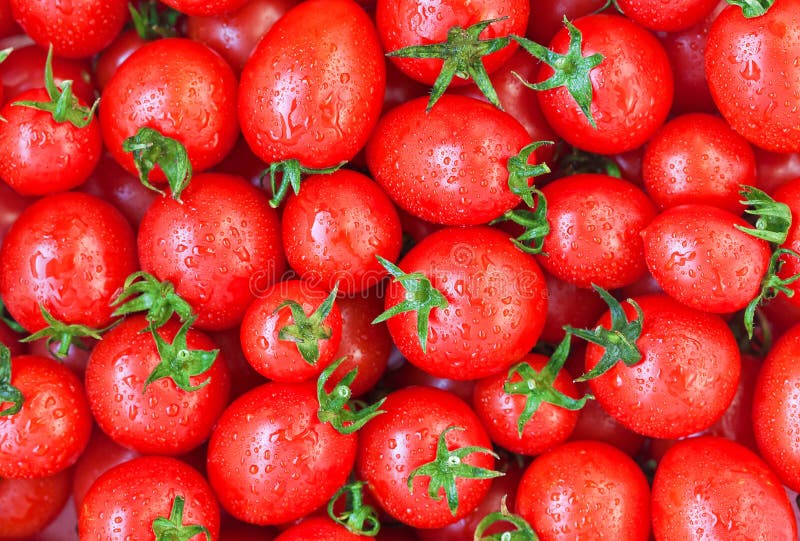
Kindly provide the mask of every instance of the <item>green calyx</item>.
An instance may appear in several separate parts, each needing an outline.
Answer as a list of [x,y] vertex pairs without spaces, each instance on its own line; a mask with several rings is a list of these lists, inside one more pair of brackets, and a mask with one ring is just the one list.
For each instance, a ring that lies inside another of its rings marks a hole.
[[547,80],[539,83],[531,84],[515,74],[525,86],[538,91],[548,90],[564,86],[575,100],[592,127],[596,128],[596,124],[591,112],[591,105],[593,94],[590,76],[591,70],[601,64],[604,59],[603,55],[596,53],[589,56],[582,56],[582,33],[564,17],[564,22],[570,37],[569,47],[566,54],[560,54],[552,51],[532,41],[520,36],[511,36],[516,42],[530,54],[549,66],[554,70],[554,74]]
[[63,81],[60,89],[55,83],[52,66],[53,49],[52,44],[48,51],[45,67],[45,88],[51,101],[46,102],[39,102],[26,100],[14,102],[14,106],[28,107],[50,113],[56,123],[69,122],[77,128],[83,128],[89,125],[92,121],[100,100],[96,99],[90,109],[80,105],[78,99],[72,92],[72,80]]
[[[595,398],[588,394],[579,399],[572,398],[555,389],[554,384],[557,376],[567,359],[570,348],[571,336],[568,332],[550,358],[549,362],[538,372],[527,363],[523,362],[517,364],[510,369],[503,389],[506,394],[513,395],[522,395],[526,397],[525,407],[518,420],[517,429],[521,439],[525,426],[543,403],[548,403],[568,410],[575,411],[582,409],[588,400]],[[515,374],[520,377],[522,381],[513,381]]]
[[[173,284],[168,281],[160,282],[153,276],[143,271],[138,271],[127,277],[120,295],[110,304],[114,306],[120,305],[112,315],[117,317],[139,312],[146,312],[145,318],[149,324],[142,332],[161,328],[175,313],[184,322],[196,317],[190,305],[176,293]],[[126,301],[131,297],[135,297]]]
[[380,256],[376,256],[380,264],[394,277],[394,281],[400,283],[406,291],[405,300],[385,311],[373,320],[373,324],[383,322],[401,313],[408,312],[417,312],[417,335],[422,351],[426,351],[429,326],[429,318],[431,311],[435,308],[446,309],[449,303],[442,293],[433,286],[429,279],[420,272],[416,272],[408,274],[402,271],[399,267]]
[[510,221],[524,228],[523,232],[515,238],[509,239],[516,247],[524,252],[534,255],[539,254],[548,255],[542,251],[545,238],[550,232],[550,224],[547,218],[547,200],[543,193],[535,188],[530,188],[532,197],[535,196],[535,203],[530,207],[534,210],[518,209],[511,209],[498,219],[491,221],[490,225],[506,221]]
[[281,328],[278,335],[279,340],[291,341],[295,343],[299,352],[304,360],[311,365],[315,365],[319,358],[319,341],[332,338],[332,329],[323,323],[332,309],[338,290],[338,282],[326,299],[310,316],[306,316],[302,306],[294,300],[287,300],[278,305],[273,313],[277,313],[286,306],[290,309],[294,323]]
[[509,45],[510,40],[509,36],[487,39],[479,39],[480,34],[492,24],[508,18],[507,17],[481,21],[466,28],[455,26],[449,29],[446,41],[438,43],[405,47],[387,54],[387,56],[420,59],[442,59],[443,63],[440,73],[433,85],[426,111],[430,111],[449,86],[454,76],[464,79],[472,79],[491,104],[502,110],[502,106],[483,63],[483,57],[496,52]]
[[800,258],[800,254],[790,249],[784,248],[778,248],[771,255],[767,271],[762,279],[761,288],[759,294],[750,301],[746,307],[744,313],[744,325],[747,332],[748,338],[752,339],[754,328],[754,322],[756,311],[759,305],[763,304],[773,299],[782,293],[788,297],[793,297],[795,292],[790,286],[794,282],[800,279],[800,273],[783,279],[778,276],[782,266],[785,262],[783,255]]
[[[375,508],[363,502],[363,482],[355,482],[345,485],[336,492],[327,505],[328,516],[335,522],[341,525],[355,535],[374,537],[379,533],[381,525]],[[335,513],[334,508],[337,502],[342,496],[346,497],[345,510],[339,514]]]
[[626,299],[637,313],[636,319],[629,321],[620,303],[604,289],[593,284],[593,288],[603,299],[609,307],[611,315],[611,329],[607,329],[599,325],[593,330],[583,329],[576,329],[570,326],[565,326],[563,330],[580,338],[598,345],[605,349],[604,353],[594,368],[579,377],[575,381],[585,381],[596,378],[606,373],[620,361],[630,367],[641,361],[642,355],[636,344],[642,332],[644,320],[644,315],[637,302],[631,299]]
[[456,484],[456,478],[475,479],[490,479],[505,475],[500,472],[466,464],[463,460],[468,456],[474,453],[488,454],[495,458],[500,458],[493,451],[479,446],[470,446],[449,450],[447,446],[446,437],[448,433],[454,430],[464,431],[464,428],[456,426],[449,426],[439,435],[435,459],[412,470],[407,481],[409,492],[413,494],[413,480],[418,476],[426,476],[430,478],[428,486],[428,496],[435,501],[441,501],[440,490],[444,490],[450,512],[454,517],[457,513],[458,507],[458,496]]
[[47,310],[43,305],[39,305],[41,313],[48,326],[20,340],[26,343],[46,338],[47,349],[52,351],[51,346],[57,342],[60,345],[54,355],[58,359],[62,359],[66,357],[69,351],[70,346],[74,344],[78,348],[87,349],[81,338],[88,337],[101,340],[101,333],[106,329],[96,330],[83,325],[73,324],[69,325],[55,319]]
[[[475,541],[539,541],[539,537],[528,522],[520,516],[511,513],[508,509],[506,501],[506,495],[501,498],[500,510],[489,514],[482,519],[476,527],[473,539]],[[487,530],[493,526],[502,523],[507,523],[515,528],[512,530],[490,535],[483,535]]]
[[219,348],[210,351],[189,349],[187,343],[187,334],[190,327],[194,322],[194,317],[184,322],[170,345],[154,329],[150,330],[156,345],[161,361],[150,374],[145,382],[142,393],[146,392],[148,386],[155,381],[164,378],[169,378],[181,389],[188,392],[192,392],[200,389],[210,383],[210,377],[196,386],[191,385],[189,378],[203,374],[211,368],[219,353]]
[[157,164],[160,167],[166,177],[173,199],[181,203],[181,194],[188,184],[192,176],[192,166],[184,145],[175,139],[165,136],[155,129],[147,127],[141,127],[135,135],[127,138],[123,142],[123,151],[133,153],[133,159],[138,172],[141,183],[147,188],[165,196],[165,192],[152,185],[149,180],[149,174]]
[[134,28],[139,36],[144,40],[149,41],[160,38],[177,37],[176,25],[181,13],[170,8],[163,8],[159,9],[158,4],[155,0],[143,0],[139,2],[138,10],[131,2],[128,6]]
[[352,393],[350,386],[357,375],[358,369],[354,368],[343,377],[330,393],[326,392],[325,387],[330,377],[347,357],[342,357],[334,362],[322,372],[317,381],[317,395],[320,406],[317,413],[319,420],[324,423],[330,423],[340,434],[351,434],[357,431],[373,418],[385,412],[379,409],[385,400],[384,398],[369,406],[358,408],[351,401]]
[[791,209],[786,204],[776,201],[766,193],[752,186],[743,185],[740,193],[744,198],[740,203],[746,206],[745,213],[756,217],[755,228],[750,228],[734,225],[735,228],[752,236],[777,245],[783,244],[787,237],[792,221]]
[[[263,180],[268,174],[270,179],[270,186],[273,197],[269,200],[270,207],[277,208],[282,202],[288,193],[289,187],[291,187],[294,193],[298,194],[300,190],[302,175],[311,175],[332,174],[344,166],[347,162],[343,161],[334,166],[326,168],[309,168],[302,166],[298,160],[294,159],[289,159],[284,161],[274,162],[269,165],[268,169],[263,172],[261,176],[261,181],[263,186]],[[280,173],[280,180],[277,178]]]
[[0,410],[0,417],[13,415],[19,412],[24,402],[24,398],[21,392],[15,387],[11,385],[11,356],[9,348],[0,342],[0,404],[8,402],[13,404],[5,409]]
[[530,157],[532,153],[542,146],[555,144],[551,141],[537,141],[526,146],[516,155],[509,158],[507,163],[507,167],[509,174],[508,181],[509,189],[513,194],[519,196],[530,208],[534,207],[534,197],[536,190],[530,185],[529,180],[537,176],[543,175],[551,172],[546,163],[536,164],[532,165],[528,163]]
[[183,525],[183,516],[185,501],[183,496],[179,495],[174,498],[172,507],[169,518],[161,517],[156,518],[152,524],[152,529],[155,536],[155,541],[187,541],[197,535],[204,534],[207,541],[211,541],[212,536],[210,532],[205,526],[199,525]]
[[775,1],[776,0],[727,0],[727,3],[734,6],[739,6],[742,10],[743,16],[746,18],[753,18],[761,16],[767,13],[767,11],[771,8]]

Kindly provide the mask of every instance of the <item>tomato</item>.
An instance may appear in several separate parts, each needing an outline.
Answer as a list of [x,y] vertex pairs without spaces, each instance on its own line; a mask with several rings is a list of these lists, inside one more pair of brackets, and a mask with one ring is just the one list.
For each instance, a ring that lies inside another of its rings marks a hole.
[[[446,307],[439,304],[429,312],[429,324],[424,335],[420,334],[417,323],[420,314],[425,314],[426,309],[404,312],[388,319],[388,327],[397,348],[409,361],[435,376],[460,380],[480,378],[503,371],[533,348],[541,332],[547,307],[546,290],[542,274],[533,257],[520,251],[510,242],[507,234],[487,227],[447,228],[431,234],[414,247],[397,265],[405,274],[421,273],[445,299]],[[393,280],[386,291],[385,306],[388,311],[408,298],[408,292],[399,280]],[[421,343],[421,336],[427,337],[425,350]]]
[[0,183],[0,246],[9,229],[17,219],[24,209],[35,200],[31,197],[23,197],[18,194],[5,183]]
[[128,57],[148,42],[140,36],[136,30],[128,30],[119,34],[115,40],[106,48],[102,52],[98,57],[94,67],[94,75],[99,90],[103,91],[117,70]]
[[771,194],[779,187],[788,181],[800,176],[800,153],[778,153],[765,151],[756,147],[754,148],[757,166],[757,176],[760,180],[764,191]]
[[138,452],[121,446],[117,444],[107,436],[100,429],[95,427],[85,451],[76,463],[72,474],[72,498],[77,511],[79,511],[82,502],[86,494],[97,479],[104,473],[113,467],[140,456]]
[[395,262],[401,249],[402,235],[400,220],[391,201],[376,183],[357,172],[340,170],[328,175],[317,175],[306,178],[300,193],[288,199],[282,213],[283,246],[290,265],[304,280],[330,290],[338,283],[339,291],[345,294],[357,293],[376,285],[385,277],[386,272],[374,256],[378,255]]
[[[385,413],[372,419],[359,431],[359,446],[356,468],[359,476],[367,482],[371,494],[392,517],[416,528],[438,528],[454,522],[469,514],[487,494],[490,484],[487,476],[472,478],[459,472],[469,465],[489,472],[495,464],[490,440],[473,411],[463,402],[448,392],[426,387],[409,387],[389,394],[381,408]],[[456,470],[444,469],[442,474],[445,479],[431,478],[429,473],[421,472],[413,477],[409,489],[409,477],[416,469],[437,459],[437,449],[443,446],[451,452],[461,448],[477,446],[483,449],[449,461],[450,465],[456,464]],[[453,501],[441,486],[451,486],[456,495]]]
[[11,11],[10,0],[0,0],[0,38],[15,35],[20,30],[13,18]]
[[217,424],[209,443],[207,469],[209,480],[224,509],[239,520],[261,525],[286,523],[304,516],[327,502],[346,481],[352,468],[356,451],[356,436],[339,434],[330,424],[320,422],[317,416],[318,403],[314,383],[283,383],[269,382],[239,397],[227,408]]
[[[515,193],[509,184],[510,170],[509,159],[517,154],[531,141],[526,129],[512,117],[489,104],[471,98],[445,94],[430,112],[426,112],[427,98],[419,98],[398,106],[382,117],[366,148],[367,163],[376,180],[399,206],[410,213],[430,222],[454,225],[474,225],[488,223],[520,203],[520,192]],[[524,178],[522,190],[531,183]],[[529,163],[536,163],[536,156],[532,155]]]
[[[786,239],[781,247],[800,252],[800,176],[783,184],[774,193],[775,200],[789,206],[792,216],[792,222]],[[794,275],[800,273],[800,259],[790,255],[784,255],[781,259],[783,263],[778,274],[781,279],[788,279]],[[789,291],[795,294],[786,296],[788,301],[792,305],[800,307],[800,295],[796,295],[800,289],[800,285],[795,281],[787,285]]]
[[330,167],[353,157],[364,145],[380,114],[385,84],[385,70],[382,50],[373,26],[365,12],[352,0],[311,0],[300,4],[285,14],[260,41],[242,71],[238,110],[243,135],[257,156],[268,163],[291,159],[299,161],[302,166],[311,168]]
[[531,6],[529,22],[526,33],[527,37],[540,44],[545,45],[551,42],[556,33],[564,27],[563,21],[565,17],[571,21],[583,16],[602,10],[607,4],[602,0],[538,0]]
[[548,255],[536,257],[544,269],[555,277],[582,288],[588,288],[595,284],[606,289],[616,288],[631,284],[646,274],[646,266],[640,232],[655,218],[656,209],[641,189],[628,182],[606,175],[580,174],[559,179],[546,185],[542,190],[547,200],[547,217],[551,230],[544,240],[543,251]]
[[47,525],[53,521],[65,505],[69,496],[71,476],[71,471],[64,471],[53,476],[33,479],[0,479],[0,506],[3,510],[0,520],[0,538],[5,539],[27,538],[43,530]]
[[653,530],[656,539],[770,539],[792,541],[797,538],[797,528],[791,507],[778,478],[755,454],[742,446],[721,438],[703,437],[685,440],[672,447],[659,464],[652,487]]
[[328,517],[309,517],[290,527],[277,537],[275,541],[316,541],[324,539],[326,541],[367,541],[374,538],[363,535],[358,535],[349,531],[344,527],[336,523]]
[[652,199],[662,208],[692,203],[712,205],[736,214],[742,213],[740,189],[742,184],[757,187],[755,156],[747,141],[735,132],[720,118],[704,114],[689,114],[673,118],[651,140],[644,154],[643,171],[645,188]]
[[[0,416],[0,477],[29,479],[52,476],[64,470],[75,463],[87,445],[91,433],[92,419],[81,382],[69,369],[50,358],[24,355],[10,358],[10,385],[18,390],[23,400],[20,409],[14,413],[14,404],[8,401],[0,402],[0,410],[7,414]],[[0,365],[7,374],[8,364],[0,351]]]
[[236,78],[230,66],[216,53],[204,45],[187,39],[167,38],[151,42],[136,50],[116,71],[103,90],[100,120],[105,146],[118,162],[130,172],[136,174],[132,155],[124,151],[122,145],[125,139],[135,135],[139,127],[155,128],[164,135],[176,139],[184,145],[194,172],[202,171],[220,162],[235,144],[238,133],[236,118]]
[[[207,529],[211,539],[218,539],[220,526],[220,511],[213,492],[201,474],[181,461],[172,458],[152,456],[136,458],[116,466],[105,473],[93,484],[79,508],[79,539],[125,539],[154,540],[154,522],[159,519],[169,519],[178,502],[183,501],[182,510],[176,521],[183,526],[200,525]],[[190,537],[182,537],[188,541],[200,541],[207,538],[199,533]]]
[[180,12],[188,15],[203,16],[214,16],[223,14],[240,8],[247,0],[164,0],[164,4],[169,6]]
[[711,206],[694,204],[670,208],[659,215],[643,232],[645,258],[650,272],[665,292],[682,303],[699,310],[717,313],[729,313],[744,308],[759,292],[762,279],[767,270],[770,254],[768,243],[739,230],[733,226],[749,228],[749,224],[734,214]]
[[776,152],[800,152],[800,134],[796,129],[796,113],[800,103],[800,95],[796,92],[800,84],[800,65],[795,61],[800,55],[800,42],[796,39],[800,30],[800,21],[796,15],[800,7],[800,0],[783,0],[776,2],[762,17],[744,18],[741,8],[730,6],[721,13],[711,27],[705,52],[705,71],[711,93],[718,108],[731,127],[757,146]]
[[674,1],[666,4],[658,0],[618,0],[618,6],[625,16],[648,29],[667,32],[673,32],[686,29],[699,22],[711,12],[720,0],[684,0]]
[[181,195],[182,204],[169,197],[158,197],[144,215],[138,231],[138,251],[142,269],[162,280],[168,280],[175,285],[177,293],[193,307],[198,314],[197,327],[206,330],[218,330],[234,327],[240,323],[248,306],[256,296],[257,288],[273,282],[285,270],[277,214],[269,205],[265,195],[240,177],[216,173],[196,175]]

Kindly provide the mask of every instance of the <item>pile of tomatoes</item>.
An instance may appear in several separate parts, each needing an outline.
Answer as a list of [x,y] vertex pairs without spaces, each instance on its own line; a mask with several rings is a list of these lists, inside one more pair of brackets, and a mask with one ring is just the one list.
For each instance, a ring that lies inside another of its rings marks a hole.
[[0,540],[153,540],[626,540],[753,539],[796,540],[800,465],[800,121],[800,0],[360,0],[0,0]]

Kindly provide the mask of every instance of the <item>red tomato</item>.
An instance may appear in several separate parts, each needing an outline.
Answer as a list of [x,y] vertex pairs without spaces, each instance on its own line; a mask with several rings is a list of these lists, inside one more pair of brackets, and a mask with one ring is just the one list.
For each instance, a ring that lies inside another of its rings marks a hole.
[[659,464],[652,487],[652,503],[653,529],[656,539],[770,539],[785,541],[797,540],[797,528],[791,507],[778,478],[755,454],[742,446],[721,438],[703,437],[683,440],[670,449]]
[[550,43],[556,33],[564,27],[564,17],[571,21],[583,16],[593,13],[606,7],[606,3],[602,0],[536,0],[535,4],[532,3],[527,31],[527,37],[540,44],[544,45]]
[[771,195],[774,191],[783,184],[800,176],[800,152],[794,153],[776,153],[763,150],[756,147],[754,148],[757,165],[757,175],[762,185],[762,189]]
[[336,523],[328,517],[309,517],[290,527],[275,539],[275,541],[317,541],[321,540],[330,541],[367,541],[374,538],[363,535],[358,535],[351,532],[344,527]]
[[0,508],[4,509],[0,517],[0,538],[5,539],[27,538],[43,530],[47,525],[53,521],[65,505],[69,496],[71,472],[65,471],[53,476],[33,479],[0,479]]
[[1,245],[9,229],[14,223],[25,208],[31,204],[35,199],[31,197],[23,197],[18,194],[5,183],[0,183],[0,245]]
[[163,0],[163,3],[182,13],[189,15],[200,16],[214,16],[233,11],[241,7],[247,0]]
[[619,8],[626,17],[651,30],[670,32],[686,29],[699,22],[710,13],[720,0],[674,0],[666,4],[660,0],[617,0]]
[[107,436],[99,429],[95,427],[86,449],[74,466],[72,480],[72,496],[75,507],[78,512],[86,494],[97,479],[104,473],[113,467],[140,456],[138,452],[128,449],[117,444]]
[[589,400],[584,407],[580,410],[578,420],[569,440],[573,441],[588,440],[595,440],[612,445],[632,457],[636,457],[641,449],[645,441],[644,437],[626,428],[606,412],[596,400]]
[[557,344],[564,338],[565,332],[563,328],[566,324],[576,328],[588,328],[595,324],[607,307],[603,301],[593,290],[581,288],[545,272],[544,276],[547,288],[548,300],[547,314],[541,336],[542,341],[553,344]]
[[129,30],[120,33],[114,41],[106,48],[101,53],[98,57],[94,67],[95,80],[100,91],[104,90],[107,85],[117,70],[128,57],[148,42],[140,36],[136,30]]

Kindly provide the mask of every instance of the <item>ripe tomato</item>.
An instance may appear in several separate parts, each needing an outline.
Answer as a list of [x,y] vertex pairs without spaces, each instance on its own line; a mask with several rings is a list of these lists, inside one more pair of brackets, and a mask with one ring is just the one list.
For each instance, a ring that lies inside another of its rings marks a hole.
[[76,511],[80,511],[80,506],[86,494],[97,479],[104,473],[113,467],[140,456],[138,452],[118,445],[105,435],[99,428],[95,427],[85,451],[76,463],[72,474],[72,498]]
[[625,16],[648,29],[666,32],[673,32],[685,29],[699,22],[710,13],[720,0],[679,0],[666,3],[656,0],[618,0],[618,6]]
[[349,531],[344,527],[336,523],[328,517],[318,517],[305,518],[300,522],[291,526],[275,539],[275,541],[316,541],[320,540],[331,541],[368,541],[374,538],[364,535],[358,535]]
[[122,63],[134,52],[146,44],[148,42],[140,36],[137,31],[132,29],[120,33],[114,41],[106,48],[102,52],[98,57],[94,67],[94,78],[100,91],[104,89]]
[[43,530],[47,525],[53,521],[65,505],[69,496],[71,476],[69,471],[64,471],[53,476],[33,479],[0,479],[0,508],[4,509],[0,517],[0,539],[25,539]]

